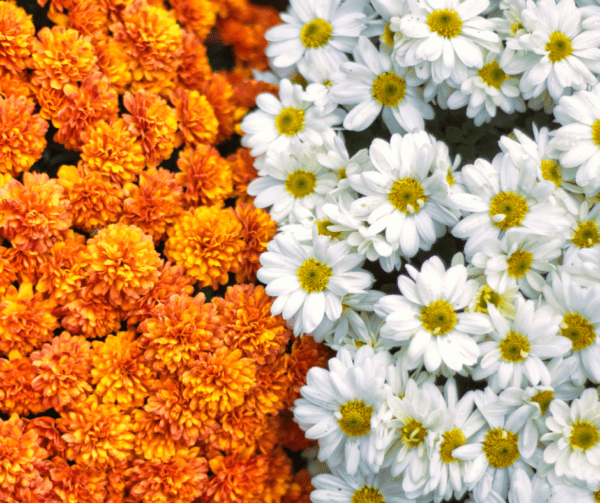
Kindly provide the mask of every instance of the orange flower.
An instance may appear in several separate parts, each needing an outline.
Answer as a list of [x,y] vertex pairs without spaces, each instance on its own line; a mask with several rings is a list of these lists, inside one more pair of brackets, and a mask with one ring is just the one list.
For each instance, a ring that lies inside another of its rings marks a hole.
[[236,281],[239,283],[256,281],[256,273],[261,266],[259,260],[260,256],[266,249],[268,242],[274,237],[277,232],[277,223],[270,217],[269,213],[250,204],[242,203],[236,205],[236,213],[244,228],[244,235],[245,249],[242,254],[242,258],[240,271],[236,275]]
[[54,141],[65,145],[66,149],[79,150],[83,142],[82,133],[93,124],[101,120],[111,122],[118,117],[118,96],[116,90],[111,86],[110,81],[104,74],[98,72],[86,77],[79,88],[73,88],[66,93],[66,98],[63,106],[58,113],[57,117],[53,121],[53,125],[59,129],[54,137]]
[[311,482],[311,476],[307,469],[305,468],[294,474],[294,478],[287,492],[282,500],[282,503],[310,503],[310,493],[315,489]]
[[213,433],[208,440],[209,451],[221,451],[227,454],[242,453],[248,449],[255,450],[262,435],[273,425],[262,416],[257,415],[255,411],[248,411],[243,407],[239,407],[219,417],[219,422],[220,428]]
[[258,368],[256,374],[256,384],[250,391],[246,398],[244,405],[245,409],[256,411],[255,413],[262,415],[273,415],[279,413],[286,405],[286,400],[289,395],[290,380],[287,374],[289,362],[289,354],[283,354],[272,363]]
[[178,21],[188,29],[192,31],[202,43],[211,31],[216,21],[217,7],[216,2],[209,0],[175,0],[171,2],[174,9]]
[[137,226],[146,233],[152,236],[155,244],[165,236],[168,226],[172,225],[176,218],[183,210],[183,189],[177,182],[174,174],[167,170],[160,168],[142,172],[137,185],[132,184],[125,186],[129,193],[123,204],[123,214],[119,222],[124,224]]
[[258,177],[258,172],[254,167],[254,158],[249,154],[250,150],[249,149],[240,147],[234,154],[230,154],[226,159],[232,170],[232,176],[234,187],[233,195],[243,202],[251,202],[253,198],[247,195],[247,188],[249,183]]
[[292,461],[281,447],[275,450],[266,454],[267,458],[268,474],[265,483],[265,491],[262,496],[262,500],[266,503],[279,503],[290,487],[293,480],[293,465]]
[[34,430],[38,437],[38,445],[48,451],[48,456],[51,457],[57,455],[63,456],[62,455],[66,447],[66,444],[56,426],[56,421],[54,418],[46,416],[42,416],[27,420],[25,431]]
[[55,26],[51,28],[44,27],[38,31],[37,38],[33,39],[33,43],[31,60],[33,69],[32,82],[35,86],[64,90],[68,93],[72,91],[73,85],[84,80],[88,76],[98,71],[97,60],[90,38],[83,36],[75,29],[67,29],[60,26]]
[[95,172],[105,175],[113,182],[119,184],[134,181],[145,166],[145,159],[141,143],[129,130],[123,119],[118,119],[110,124],[103,120],[93,123],[90,128],[81,134],[82,145],[81,152],[82,167],[86,173]]
[[184,397],[191,400],[193,409],[206,407],[210,416],[214,418],[217,414],[230,411],[234,408],[240,406],[244,401],[245,396],[255,383],[255,377],[256,369],[251,359],[242,357],[242,351],[238,349],[231,351],[226,347],[221,347],[213,353],[204,352],[199,354],[197,359],[190,368],[181,375],[181,381],[184,386]]
[[214,350],[222,344],[223,330],[215,305],[210,303],[205,303],[205,295],[201,293],[194,297],[183,295],[173,295],[163,304],[159,304],[152,312],[151,317],[146,319],[139,325],[138,330],[141,334],[138,345],[144,350],[144,356],[157,371],[167,371],[172,374],[182,371],[197,359],[201,352]]
[[64,187],[70,203],[70,214],[73,219],[73,227],[88,233],[95,229],[100,228],[117,221],[122,211],[122,204],[123,192],[121,186],[111,182],[100,173],[93,171],[89,172],[80,161],[79,168],[71,165],[62,165],[58,172],[59,183]]
[[278,437],[278,441],[280,442],[281,446],[294,452],[303,451],[317,444],[316,440],[307,439],[304,434],[304,432],[294,420],[294,413],[289,409],[283,409],[278,416],[279,424],[277,429]]
[[134,435],[131,431],[132,427],[130,416],[112,404],[103,404],[98,402],[98,397],[92,393],[86,400],[74,402],[69,410],[61,413],[61,417],[57,421],[58,428],[63,434],[63,438],[67,444],[66,456],[68,460],[74,461],[82,467],[93,467],[99,469],[110,468],[121,465],[132,456],[132,452]]
[[191,32],[183,30],[183,51],[182,62],[177,74],[177,80],[186,87],[192,89],[196,87],[210,78],[212,72],[206,52],[206,48],[196,36]]
[[218,144],[228,139],[234,132],[236,127],[241,121],[248,110],[245,108],[237,106],[233,88],[225,76],[217,73],[213,73],[210,80],[198,88],[201,93],[205,94],[214,111],[219,124],[219,129],[217,138],[215,143]]
[[89,467],[83,467],[76,464],[69,465],[67,461],[59,456],[52,459],[49,471],[50,478],[53,484],[53,490],[60,503],[104,503],[107,492],[106,488],[107,484],[107,476],[105,471],[99,470]]
[[11,96],[5,99],[0,96],[0,153],[0,173],[7,173],[15,177],[23,171],[27,171],[41,156],[46,146],[45,135],[49,124],[38,114],[33,114],[35,105],[24,96]]
[[31,361],[28,357],[20,357],[17,355],[10,360],[0,358],[0,410],[5,414],[9,414],[16,413],[20,415],[38,414],[46,410],[42,403],[42,398],[41,394],[32,388],[31,383],[34,376],[34,370],[32,366]]
[[205,458],[199,456],[199,451],[198,447],[179,449],[174,456],[165,461],[153,461],[135,460],[133,468],[127,471],[129,495],[137,501],[150,501],[154,503],[191,503],[203,493],[207,479],[208,464]]
[[244,357],[250,358],[259,365],[271,363],[285,350],[292,333],[287,329],[285,320],[279,315],[272,317],[271,312],[272,298],[267,296],[262,286],[246,285],[237,285],[227,288],[224,298],[214,297],[211,302],[217,306],[219,314],[223,317],[222,323],[224,331],[223,344],[231,350],[241,348]]
[[47,262],[47,256],[41,252],[29,251],[22,251],[14,247],[6,248],[0,246],[0,256],[8,261],[11,270],[17,274],[17,281],[35,284],[39,278],[41,267]]
[[0,2],[0,32],[2,35],[0,38],[0,67],[3,67],[14,73],[24,70],[27,65],[27,61],[29,57],[35,33],[35,28],[30,14],[29,16],[23,8],[9,2]]
[[120,94],[124,93],[132,81],[132,73],[130,68],[133,64],[130,57],[125,54],[123,45],[116,41],[111,37],[97,43],[95,47],[96,53],[98,60],[98,65],[103,73],[107,76],[115,89]]
[[17,275],[15,270],[10,262],[3,256],[3,253],[6,248],[0,246],[0,296],[4,295],[8,287],[13,283],[17,281]]
[[61,317],[61,326],[73,334],[81,334],[88,338],[101,338],[108,334],[116,331],[120,328],[122,316],[121,311],[111,305],[108,299],[104,296],[98,296],[94,295],[85,287],[81,292],[81,296],[65,305],[60,307],[55,310],[56,314]]
[[[168,434],[169,428],[169,423],[165,418],[161,417],[142,409],[132,409],[131,414],[133,425],[133,431],[135,432],[134,449],[136,459],[157,460],[165,460],[175,455],[178,450],[187,446],[180,435],[179,440],[175,440],[171,434]],[[212,428],[216,428],[216,423],[214,423]]]
[[223,207],[225,199],[232,193],[232,176],[231,169],[226,160],[222,158],[217,150],[209,145],[199,144],[194,147],[188,145],[180,152],[177,164],[181,172],[175,175],[176,180],[185,188],[185,200],[189,207],[194,207],[201,205]]
[[[28,103],[35,103],[31,86],[28,81],[29,80],[26,74],[22,72],[15,74],[1,66],[0,67],[0,98],[8,98],[12,96],[17,98],[22,96],[25,97]],[[8,2],[3,2],[0,6],[5,4]]]
[[43,298],[41,293],[33,293],[32,283],[22,283],[18,291],[12,284],[7,290],[4,299],[0,304],[0,353],[7,355],[14,351],[24,355],[29,354],[33,349],[38,348],[44,343],[52,339],[54,330],[60,326],[52,313],[54,302]]
[[166,242],[164,252],[167,257],[185,268],[188,274],[198,280],[201,288],[212,285],[213,289],[217,289],[219,284],[224,285],[228,282],[228,273],[239,271],[240,259],[244,244],[242,238],[242,227],[232,208],[221,209],[216,207],[206,207],[202,206],[195,209],[193,213],[187,211],[182,213],[171,227],[166,231],[169,237]]
[[251,69],[245,69],[238,66],[227,73],[228,80],[234,88],[234,93],[236,101],[240,106],[250,109],[255,107],[256,102],[256,98],[259,94],[266,93],[272,94],[278,98],[279,87],[275,84],[268,83],[260,80],[253,80]]
[[93,0],[77,0],[68,12],[68,27],[76,30],[84,36],[89,36],[95,45],[98,41],[105,40],[108,36],[108,10],[106,5],[101,2]]
[[123,118],[127,124],[130,131],[141,139],[143,149],[148,167],[156,167],[163,160],[170,157],[175,145],[177,128],[177,121],[175,111],[167,105],[166,101],[156,94],[139,89],[135,95],[128,92],[124,93],[123,102],[125,107],[131,114],[124,114]]
[[114,335],[109,335],[104,342],[92,341],[93,353],[92,359],[93,365],[91,370],[92,384],[96,385],[95,394],[101,398],[103,402],[115,403],[130,408],[141,406],[155,377],[154,371],[143,361],[142,352],[135,335],[135,331],[122,331]]
[[66,94],[61,90],[57,90],[52,88],[34,87],[33,89],[37,102],[40,106],[40,115],[43,119],[52,121],[56,120],[59,112],[66,102]]
[[83,260],[88,265],[87,270],[89,275],[87,284],[94,295],[107,295],[111,304],[116,307],[127,309],[128,304],[146,294],[152,289],[159,277],[158,267],[162,264],[162,260],[154,248],[152,238],[136,227],[118,223],[112,224],[98,232],[95,237],[88,240]]
[[211,106],[206,97],[195,90],[190,91],[181,87],[177,87],[171,94],[170,98],[175,107],[178,121],[179,121],[178,140],[178,145],[184,141],[189,145],[200,143],[204,143],[213,144],[216,138],[218,130],[218,122]]

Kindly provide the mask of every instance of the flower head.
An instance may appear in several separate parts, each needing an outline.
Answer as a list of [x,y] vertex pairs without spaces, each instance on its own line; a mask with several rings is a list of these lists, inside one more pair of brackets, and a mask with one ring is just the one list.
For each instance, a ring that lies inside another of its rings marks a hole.
[[193,32],[183,30],[183,41],[182,39],[183,49],[182,62],[177,73],[177,78],[186,88],[191,89],[195,88],[198,83],[203,83],[210,78],[212,71],[208,59],[206,51],[206,47]]
[[228,155],[226,159],[232,171],[233,191],[232,197],[233,195],[243,202],[247,202],[247,200],[252,198],[247,193],[247,188],[250,182],[256,178],[258,174],[258,172],[254,166],[254,159],[250,154],[248,149],[240,147],[235,153]]
[[35,373],[32,363],[29,357],[14,357],[17,353],[13,353],[13,358],[9,359],[4,358],[0,359],[0,410],[5,414],[9,415],[15,413],[23,416],[31,414],[38,414],[47,409],[42,402],[42,396],[40,392],[33,389],[32,383]]
[[35,33],[35,28],[33,24],[32,17],[21,7],[9,2],[2,2],[0,5],[0,31],[3,35],[0,45],[0,66],[14,73],[24,70],[26,67]]
[[118,330],[121,324],[122,312],[111,304],[109,299],[105,296],[94,295],[88,288],[83,288],[80,296],[64,305],[57,308],[56,313],[62,317],[60,321],[63,328],[74,334],[81,334],[88,338],[100,338]]
[[49,472],[50,479],[52,479],[53,491],[58,497],[60,502],[69,503],[77,502],[80,503],[104,503],[106,497],[107,475],[105,471],[99,470],[89,467],[83,467],[76,464],[69,464],[64,458],[56,456],[52,461]]
[[171,102],[174,104],[179,124],[178,135],[178,143],[184,141],[188,145],[200,143],[213,144],[216,139],[219,124],[214,112],[206,96],[202,95],[196,90],[188,90],[179,86],[175,91],[171,93]]
[[181,0],[174,0],[172,3],[177,20],[194,34],[198,40],[203,42],[209,34],[216,22],[217,18],[218,3],[214,3],[208,0],[195,0],[191,1]]

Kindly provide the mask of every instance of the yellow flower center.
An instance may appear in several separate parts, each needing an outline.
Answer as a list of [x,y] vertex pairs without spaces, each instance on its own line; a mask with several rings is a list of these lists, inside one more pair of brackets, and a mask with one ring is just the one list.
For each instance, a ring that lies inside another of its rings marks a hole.
[[540,409],[541,415],[545,415],[549,408],[550,404],[554,398],[554,392],[550,390],[545,390],[547,391],[542,391],[531,397],[530,401],[538,403]]
[[396,107],[403,99],[406,93],[406,84],[404,79],[392,72],[386,72],[377,76],[372,85],[372,95],[377,102],[384,106],[391,107]]
[[447,300],[439,299],[426,306],[422,306],[420,319],[424,328],[435,336],[441,336],[451,331],[457,323],[457,318],[456,313],[452,306]]
[[600,147],[600,120],[597,120],[593,123],[592,128],[592,138],[594,143],[599,147]]
[[384,28],[384,32],[380,38],[380,40],[384,43],[389,45],[392,46],[394,45],[394,32],[392,32],[390,27],[391,23],[387,23]]
[[411,417],[404,425],[401,429],[401,440],[404,445],[410,448],[414,448],[418,446],[423,443],[427,435],[427,429],[422,426],[422,423],[412,418]]
[[586,451],[596,445],[600,439],[600,434],[597,426],[586,421],[578,420],[570,425],[572,428],[569,442],[571,450],[579,450]]
[[377,488],[370,486],[364,486],[359,489],[355,491],[351,499],[351,503],[385,503],[383,496]]
[[555,63],[571,55],[573,51],[571,41],[564,33],[555,31],[550,35],[549,40],[544,49],[548,52],[548,56],[551,62]]
[[330,87],[333,85],[332,81],[328,79],[325,79],[322,83],[323,86]]
[[340,237],[341,232],[335,232],[328,230],[328,227],[336,224],[327,219],[321,219],[316,222],[317,229],[319,235],[324,235],[329,236],[336,239]]
[[418,213],[428,199],[420,183],[412,178],[408,177],[400,179],[393,183],[392,187],[389,194],[388,199],[393,206],[398,210],[410,215]]
[[519,22],[514,22],[516,23],[512,23],[511,26],[510,25],[512,35],[514,35],[516,34],[518,30],[523,29],[523,27],[521,23]]
[[600,503],[600,489],[599,489],[593,493],[594,499],[594,500],[596,503]]
[[304,24],[300,32],[300,36],[302,43],[306,48],[311,49],[317,48],[325,46],[332,37],[333,27],[328,21],[320,18],[316,18]]
[[494,61],[484,66],[478,71],[478,75],[488,86],[500,89],[501,85],[504,81],[510,77],[500,68],[498,62]]
[[448,172],[447,170],[446,180],[450,187],[451,186],[452,186],[457,183],[456,182],[453,176],[453,173],[449,167]]
[[434,10],[428,17],[426,23],[430,28],[430,32],[437,32],[439,36],[447,38],[452,38],[461,34],[462,30],[462,21],[457,12],[451,9],[440,9],[438,10]]
[[504,191],[499,193],[491,199],[489,213],[493,223],[498,229],[505,230],[520,225],[528,212],[529,208],[524,197],[509,191]]
[[326,289],[329,279],[333,274],[332,269],[328,266],[313,258],[309,258],[298,268],[297,275],[301,288],[308,293],[322,292]]
[[573,351],[579,351],[584,349],[591,345],[596,339],[595,329],[594,325],[589,322],[589,320],[578,313],[574,312],[575,313],[568,313],[564,316],[560,326],[560,335],[561,335],[571,340]]
[[555,160],[550,159],[546,159],[541,161],[541,170],[543,179],[551,181],[555,184],[556,187],[560,187],[563,181],[562,178],[562,166]]
[[302,170],[298,170],[289,174],[285,182],[285,189],[295,198],[301,199],[313,193],[316,186],[317,178],[314,173]]
[[452,456],[453,450],[466,444],[466,440],[464,434],[459,428],[455,428],[442,434],[443,441],[440,448],[440,459],[445,463],[449,464],[459,460]]
[[533,261],[533,254],[527,251],[517,250],[507,259],[507,274],[511,277],[518,279],[524,278],[531,268],[531,265]]
[[304,126],[304,121],[305,115],[304,110],[293,107],[284,107],[275,118],[275,125],[277,130],[280,135],[293,136],[302,130]]
[[356,340],[355,343],[354,342],[356,348],[359,349],[367,344],[364,341],[360,340]]
[[600,243],[600,233],[597,224],[592,220],[578,222],[577,228],[574,232],[571,241],[574,245],[580,248],[590,248]]
[[502,359],[506,362],[510,362],[515,363],[522,362],[527,358],[531,346],[529,340],[521,334],[513,331],[510,331],[506,336],[499,344],[499,349]]
[[345,168],[341,168],[335,172],[338,179],[339,180],[341,180],[346,178],[346,172]]
[[490,466],[501,469],[511,466],[520,456],[518,445],[518,435],[509,431],[499,428],[488,430],[483,445],[483,450]]
[[338,420],[338,423],[342,432],[351,437],[360,437],[370,433],[371,429],[370,422],[373,411],[372,407],[366,405],[364,401],[360,401],[355,399],[342,405],[339,410],[342,416],[342,418]]
[[501,296],[488,285],[483,285],[479,290],[476,295],[476,303],[474,311],[486,314],[488,314],[488,303],[490,303],[496,307],[498,307],[501,301]]

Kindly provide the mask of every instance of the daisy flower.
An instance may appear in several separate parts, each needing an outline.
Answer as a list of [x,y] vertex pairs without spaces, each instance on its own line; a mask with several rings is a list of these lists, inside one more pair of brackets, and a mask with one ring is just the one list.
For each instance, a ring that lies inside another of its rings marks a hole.
[[341,336],[331,333],[325,336],[325,343],[334,350],[338,350],[343,347],[347,349],[352,355],[361,347],[368,345],[372,347],[376,352],[390,350],[390,343],[380,337],[380,329],[383,324],[383,320],[378,315],[374,313],[361,312],[349,325],[347,332]]
[[323,109],[316,107],[311,101],[306,101],[303,89],[300,85],[294,84],[284,78],[279,85],[279,100],[269,93],[260,94],[255,100],[259,110],[245,116],[240,126],[245,135],[242,140],[244,145],[252,149],[249,154],[256,156],[270,150],[282,152],[288,149],[293,142],[301,142],[313,146],[319,146],[323,144],[322,136],[328,132],[332,132],[331,127],[342,122],[344,114],[333,104]]
[[280,14],[281,19],[285,24],[276,26],[265,33],[265,39],[270,42],[269,46],[266,50],[266,55],[271,58],[274,67],[288,67],[293,65],[304,56],[308,54],[315,55],[328,64],[336,63],[344,53],[351,53],[355,45],[356,38],[364,27],[365,15],[362,11],[364,2],[355,0],[291,0],[289,12]]
[[332,77],[335,83],[330,92],[330,97],[334,102],[345,105],[355,105],[343,121],[344,128],[354,131],[362,131],[371,125],[383,109],[383,121],[391,132],[412,132],[424,129],[424,119],[430,120],[434,118],[433,108],[423,102],[416,87],[423,81],[413,76],[404,69],[392,64],[390,56],[384,51],[378,51],[366,37],[359,37],[358,44],[354,52],[354,62],[343,63],[338,71]]
[[340,65],[348,61],[347,57],[340,58],[334,65],[330,63],[325,62],[318,58],[307,55],[307,56],[301,59],[297,63],[298,72],[308,83],[305,90],[307,100],[314,102],[315,106],[324,109],[331,106],[332,102],[330,95],[330,91],[333,85],[332,76],[338,70]]
[[411,277],[403,276],[398,277],[398,286],[402,295],[388,295],[375,303],[375,312],[386,321],[381,330],[381,337],[394,340],[397,346],[408,346],[406,361],[408,368],[415,368],[423,362],[428,372],[435,372],[443,365],[455,372],[461,371],[464,366],[471,366],[475,364],[479,355],[476,339],[487,332],[492,328],[487,316],[481,313],[461,312],[469,303],[476,288],[475,280],[467,280],[467,269],[462,265],[455,265],[446,271],[442,262],[436,255],[423,263],[420,273],[410,265],[405,266]]
[[485,278],[480,277],[476,279],[481,285],[473,297],[466,310],[469,312],[478,312],[488,314],[488,304],[493,305],[500,313],[504,317],[513,320],[516,314],[516,310],[514,306],[516,299],[520,297],[519,287],[515,285],[510,287],[501,281],[499,285],[495,289],[485,282]]
[[583,201],[577,209],[575,215],[570,215],[571,221],[568,236],[563,252],[563,263],[566,267],[581,263],[581,254],[584,250],[595,249],[600,242],[600,232],[599,228],[600,222],[600,205],[597,204],[590,210],[588,201]]
[[348,293],[362,293],[374,282],[371,274],[358,267],[364,259],[361,255],[350,252],[350,245],[343,241],[332,244],[329,236],[319,236],[315,229],[313,235],[313,246],[302,246],[292,235],[278,234],[267,246],[267,251],[260,255],[261,268],[257,272],[258,279],[267,285],[266,294],[277,297],[272,306],[272,315],[282,314],[284,319],[289,320],[295,315],[294,331],[295,335],[312,332],[321,322],[324,316],[332,320],[339,318],[342,312],[342,298]]

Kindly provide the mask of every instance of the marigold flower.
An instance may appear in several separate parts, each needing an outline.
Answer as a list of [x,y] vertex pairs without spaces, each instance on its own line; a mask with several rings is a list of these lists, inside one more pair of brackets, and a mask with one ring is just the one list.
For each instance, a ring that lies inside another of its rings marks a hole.
[[124,46],[110,37],[97,43],[95,47],[99,67],[103,73],[107,76],[115,89],[119,94],[123,94],[130,84],[133,78],[131,70],[132,62],[130,57],[125,54]]
[[120,310],[111,305],[108,298],[104,296],[97,296],[90,292],[88,288],[84,288],[81,292],[81,296],[70,302],[56,309],[55,312],[61,319],[61,326],[73,334],[81,334],[88,338],[100,338],[118,330],[121,325],[122,314]]
[[69,29],[59,26],[55,26],[51,28],[44,27],[39,31],[33,41],[31,60],[33,69],[32,82],[35,86],[48,87],[58,90],[64,90],[68,93],[73,84],[80,82],[98,70],[94,48],[89,37],[84,36],[75,29]]
[[67,461],[61,457],[56,457],[51,460],[51,465],[49,469],[49,475],[53,485],[53,490],[60,503],[104,503],[107,492],[106,488],[107,484],[107,475],[105,471],[99,470],[89,467],[83,467],[76,464],[69,465]]
[[77,0],[68,12],[68,27],[76,30],[81,34],[89,37],[95,44],[99,41],[106,39],[109,33],[108,26],[108,7],[102,2],[98,2],[94,0]]
[[165,236],[168,226],[172,225],[175,220],[183,210],[183,189],[177,182],[174,174],[167,170],[160,168],[142,172],[137,185],[133,184],[125,186],[129,193],[123,204],[123,213],[119,221],[124,224],[137,226],[144,232],[152,236],[155,244]]
[[68,460],[74,461],[82,467],[93,467],[99,469],[113,468],[122,464],[132,456],[134,434],[131,432],[132,426],[130,416],[114,405],[99,403],[97,395],[91,394],[86,399],[74,402],[68,410],[61,413],[61,417],[57,421],[58,428],[63,434],[63,438],[67,444],[66,455]]
[[17,274],[17,280],[21,283],[28,283],[35,284],[39,278],[41,268],[47,260],[46,254],[34,251],[23,251],[13,247],[7,248],[0,246],[0,256],[8,261],[11,270]]
[[211,144],[215,141],[218,130],[218,122],[211,106],[206,97],[202,95],[196,90],[191,91],[181,87],[178,87],[171,93],[170,98],[175,107],[177,118],[179,122],[178,139],[177,143],[179,144],[185,141],[187,145],[192,145],[198,143],[206,143]]
[[278,422],[277,428],[278,442],[281,446],[294,452],[304,451],[309,448],[317,444],[317,440],[306,439],[304,432],[294,420],[294,413],[289,409],[283,409],[277,417]]
[[242,237],[242,227],[232,208],[221,209],[216,207],[203,207],[195,208],[193,213],[187,211],[182,213],[172,226],[166,231],[169,237],[166,242],[164,252],[167,257],[185,268],[188,274],[198,280],[201,288],[212,285],[213,289],[217,289],[219,284],[225,285],[228,281],[228,272],[238,272],[244,243]]
[[17,281],[17,274],[12,265],[3,255],[3,251],[6,250],[4,247],[0,247],[0,295],[4,295],[8,287],[13,283]]
[[205,458],[199,456],[199,447],[179,449],[173,457],[166,460],[156,461],[135,460],[133,468],[127,470],[129,493],[132,498],[141,501],[151,501],[155,503],[191,503],[203,493],[208,476],[208,464]]
[[311,482],[311,476],[307,469],[305,468],[294,474],[293,482],[291,484],[287,492],[282,500],[282,503],[310,503],[310,493],[315,489]]
[[174,9],[177,20],[189,30],[191,30],[202,43],[211,31],[216,22],[217,10],[217,3],[210,0],[175,0],[171,3]]
[[167,105],[166,101],[156,94],[142,90],[138,90],[135,95],[128,92],[124,93],[123,102],[125,107],[132,115],[124,114],[123,118],[127,124],[130,131],[141,139],[143,149],[148,167],[156,167],[163,160],[170,157],[175,145],[177,128],[177,121],[175,111]]
[[79,168],[71,165],[62,165],[58,172],[59,183],[64,187],[70,203],[69,211],[73,220],[73,227],[88,233],[95,229],[100,228],[117,221],[122,211],[122,204],[123,192],[121,186],[111,182],[100,173],[86,169],[84,163],[79,162]]
[[40,416],[26,421],[25,431],[34,430],[38,437],[38,444],[48,452],[48,456],[50,457],[58,455],[61,457],[66,447],[66,444],[56,426],[56,419],[48,416]]
[[241,202],[250,202],[254,199],[247,194],[247,188],[249,183],[258,177],[258,172],[254,167],[254,158],[250,154],[250,149],[239,147],[235,153],[228,155],[226,159],[232,170],[232,177],[234,188],[232,196],[236,197]]
[[293,463],[284,450],[280,447],[275,450],[268,453],[265,453],[267,457],[268,472],[265,484],[265,491],[262,495],[262,500],[266,503],[271,503],[280,502],[282,497],[284,496],[290,487],[293,480]]
[[206,52],[206,48],[196,36],[191,31],[183,30],[183,53],[181,65],[177,73],[177,80],[186,87],[192,89],[198,86],[198,84],[206,81],[211,78],[212,70]]
[[234,94],[237,104],[245,108],[250,109],[256,107],[256,98],[259,94],[266,93],[272,94],[279,99],[279,86],[275,84],[253,79],[251,70],[237,66],[227,73],[227,78],[234,89]]
[[26,68],[35,34],[35,28],[32,20],[32,16],[27,14],[23,8],[9,2],[0,2],[0,45],[0,66],[14,73],[24,70]]
[[232,193],[232,176],[231,169],[226,160],[221,157],[219,153],[214,147],[204,144],[193,146],[188,145],[180,152],[177,164],[181,172],[175,175],[176,180],[185,188],[185,200],[189,207],[203,206],[223,206],[225,199]]
[[[176,454],[178,450],[187,446],[181,436],[176,440],[169,434],[165,434],[169,429],[169,423],[165,418],[161,417],[142,409],[132,409],[131,414],[133,425],[133,431],[135,432],[134,449],[136,459],[142,458],[148,460],[161,460],[168,459]],[[216,423],[212,426],[216,429]]]
[[250,358],[259,365],[265,365],[273,362],[279,354],[283,353],[292,334],[281,315],[271,316],[272,298],[266,295],[263,286],[247,285],[237,285],[227,288],[224,298],[214,297],[211,302],[218,308],[218,312],[221,316],[224,333],[223,340],[224,345],[230,349],[241,349],[244,357]]
[[242,404],[246,395],[255,383],[256,368],[251,359],[242,357],[242,351],[238,349],[231,351],[226,347],[220,347],[213,353],[204,352],[199,354],[198,358],[189,369],[180,376],[184,387],[184,397],[192,401],[192,408],[206,408],[210,416],[214,417],[221,413],[227,412]]
[[13,73],[0,65],[0,97],[5,99],[13,96],[17,98],[22,96],[25,97],[28,103],[35,103],[33,96],[33,91],[28,78],[24,72],[17,73]]
[[34,370],[29,357],[20,357],[16,351],[10,360],[2,358],[0,360],[0,410],[5,414],[9,414],[16,413],[22,416],[30,414],[38,414],[46,410],[42,403],[42,398],[41,394],[32,388],[31,383],[34,376]]
[[92,356],[91,382],[95,385],[95,394],[101,398],[103,402],[116,403],[130,408],[142,406],[152,383],[156,376],[150,367],[144,362],[141,349],[136,338],[135,332],[130,330],[107,336],[104,342],[96,341],[92,342],[93,351]]
[[200,86],[199,91],[205,95],[212,107],[219,124],[218,134],[215,143],[218,144],[228,139],[234,132],[236,127],[241,121],[248,110],[237,105],[233,88],[224,75],[217,73],[213,73],[210,80]]
[[140,298],[152,289],[159,277],[158,268],[162,265],[162,260],[154,248],[152,238],[136,227],[118,223],[112,224],[98,232],[95,237],[88,240],[83,260],[88,265],[87,270],[89,275],[87,285],[94,295],[108,295],[109,301],[113,306],[125,309],[130,302]]
[[34,87],[33,89],[37,103],[40,105],[40,115],[43,119],[52,121],[56,120],[59,112],[66,102],[66,96],[63,90],[57,90],[52,88]]
[[194,297],[183,295],[173,295],[163,304],[159,304],[153,310],[150,318],[145,319],[138,327],[140,334],[139,345],[144,351],[144,358],[150,362],[154,369],[161,372],[167,370],[170,374],[181,372],[197,359],[201,352],[214,350],[222,344],[223,330],[216,306],[210,303],[205,303],[205,295],[200,293]]
[[290,392],[290,380],[288,376],[289,354],[283,354],[272,363],[258,368],[256,374],[256,384],[249,392],[244,403],[245,409],[256,411],[256,413],[264,416],[277,414],[286,406]]

